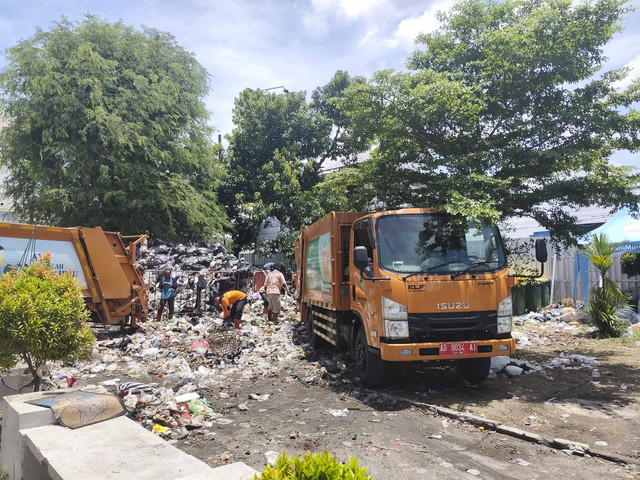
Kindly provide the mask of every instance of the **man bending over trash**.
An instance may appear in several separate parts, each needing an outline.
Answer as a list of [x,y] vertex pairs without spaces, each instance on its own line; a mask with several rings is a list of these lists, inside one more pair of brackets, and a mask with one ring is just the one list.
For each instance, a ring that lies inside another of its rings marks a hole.
[[224,319],[230,318],[233,322],[236,329],[240,328],[241,321],[244,307],[247,302],[246,294],[240,291],[234,290],[230,290],[220,297],[216,297],[214,300],[214,307],[219,305],[222,307]]

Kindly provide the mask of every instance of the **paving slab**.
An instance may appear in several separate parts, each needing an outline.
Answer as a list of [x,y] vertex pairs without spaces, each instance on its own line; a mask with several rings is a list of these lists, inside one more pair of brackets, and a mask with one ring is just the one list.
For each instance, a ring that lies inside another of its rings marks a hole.
[[255,475],[259,475],[261,473],[241,462],[234,463],[215,468],[209,473],[203,476],[199,474],[177,478],[174,480],[249,480],[253,479]]
[[39,462],[48,465],[48,472],[53,480],[135,480],[139,479],[172,480],[183,477],[196,476],[200,478],[217,478],[205,476],[212,473],[213,469],[203,462],[181,451],[126,417],[120,417],[111,420],[73,430],[56,425],[48,425],[21,431],[30,450]]

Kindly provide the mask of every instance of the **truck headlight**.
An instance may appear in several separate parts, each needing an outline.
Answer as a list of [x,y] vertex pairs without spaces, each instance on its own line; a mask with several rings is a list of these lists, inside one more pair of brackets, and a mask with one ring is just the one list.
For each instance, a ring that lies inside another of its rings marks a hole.
[[408,338],[409,336],[408,320],[407,307],[399,303],[382,296],[382,312],[385,337],[390,338]]
[[511,294],[504,299],[498,303],[497,312],[497,332],[498,334],[511,332],[512,326],[512,299]]
[[392,338],[396,339],[409,337],[409,330],[407,321],[393,321],[385,320],[384,323],[385,336],[388,338]]
[[407,321],[408,317],[407,310],[406,306],[382,296],[382,309],[383,319],[388,320],[402,320]]

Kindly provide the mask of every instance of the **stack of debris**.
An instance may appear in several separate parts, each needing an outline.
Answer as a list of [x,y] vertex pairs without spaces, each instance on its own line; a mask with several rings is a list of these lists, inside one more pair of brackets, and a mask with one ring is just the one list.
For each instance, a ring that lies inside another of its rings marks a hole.
[[[579,303],[575,308],[571,307],[565,307],[551,308],[538,312],[530,312],[514,318],[514,324],[517,326],[523,326],[528,323],[533,324],[542,324],[542,328],[561,328],[567,330],[573,330],[590,323],[590,319],[583,310],[584,305]],[[640,314],[636,313],[631,310],[622,312],[623,317],[627,319],[632,325],[640,324]]]
[[154,246],[145,251],[141,251],[136,263],[138,267],[144,270],[163,270],[168,269],[174,271],[198,271],[205,268],[209,268],[214,271],[248,271],[255,268],[243,259],[239,259],[219,243],[208,243],[202,242],[192,245],[174,245],[158,240]]

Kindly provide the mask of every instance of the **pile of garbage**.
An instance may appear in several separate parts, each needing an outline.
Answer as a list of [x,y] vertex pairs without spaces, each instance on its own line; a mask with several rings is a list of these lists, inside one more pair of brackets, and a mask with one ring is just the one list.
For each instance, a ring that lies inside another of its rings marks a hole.
[[561,354],[542,365],[527,360],[513,359],[508,356],[491,357],[491,373],[498,375],[503,374],[509,377],[527,374],[539,373],[544,374],[546,369],[578,370],[583,369],[590,369],[592,372],[592,377],[597,379],[600,375],[598,369],[599,364],[596,358],[590,356],[575,354],[569,354],[562,352]]
[[[219,243],[212,243],[200,242],[196,244],[188,245],[179,244],[175,245],[162,241],[157,241],[152,248],[141,247],[136,263],[137,267],[143,270],[145,283],[151,287],[149,298],[149,306],[152,312],[157,311],[160,301],[160,292],[155,288],[165,270],[169,270],[172,276],[177,282],[175,308],[177,312],[193,312],[212,303],[212,298],[218,294],[214,287],[215,278],[234,275],[236,279],[234,289],[245,290],[250,287],[252,274],[257,268],[243,259],[239,259]],[[200,290],[200,305],[197,305],[198,283],[202,282],[207,287]]]
[[[539,324],[544,328],[561,328],[567,330],[574,330],[586,324],[590,323],[587,314],[583,311],[584,305],[580,303],[573,307],[563,307],[551,308],[538,312],[530,312],[514,318],[514,324],[517,326],[523,326],[528,323],[531,324]],[[628,320],[631,325],[635,325],[640,324],[640,314],[630,310],[622,312],[622,316]]]
[[575,329],[588,322],[588,318],[578,305],[578,308],[568,307],[561,307],[548,309],[540,312],[531,312],[514,318],[514,324],[517,326],[523,326],[527,323],[542,324],[543,328],[561,328],[569,330]]
[[538,365],[533,362],[524,360],[513,359],[508,356],[500,356],[496,357],[491,357],[491,362],[490,371],[495,375],[503,374],[509,377],[524,374],[544,373],[544,369],[542,366]]
[[[514,328],[511,333],[519,348],[531,346],[545,346],[552,345],[557,341],[552,334],[565,332],[577,334],[589,334],[597,332],[597,328],[591,321],[587,314],[583,311],[584,305],[580,303],[573,307],[554,307],[538,312],[531,312],[514,318]],[[634,337],[634,331],[640,330],[640,314],[629,310],[624,313],[624,317],[631,323],[622,337]],[[549,363],[548,368],[554,368],[567,365],[568,361],[555,359],[557,361]],[[587,362],[587,367],[592,368],[591,364]]]
[[208,268],[215,271],[248,271],[254,269],[253,265],[235,256],[220,243],[211,243],[201,242],[191,245],[179,244],[175,245],[159,240],[153,247],[140,249],[140,253],[135,265],[144,270],[163,270],[168,269],[174,271],[196,271]]
[[[121,396],[132,417],[154,432],[168,439],[177,440],[185,437],[193,431],[234,422],[224,416],[227,409],[220,406],[229,401],[225,391],[232,382],[285,375],[307,384],[324,384],[327,373],[327,367],[317,362],[302,361],[310,350],[306,340],[306,325],[300,324],[294,300],[283,296],[281,318],[285,320],[275,326],[267,321],[259,295],[252,294],[243,316],[244,323],[238,331],[225,325],[221,317],[211,314],[145,323],[139,331],[133,334],[96,342],[92,362],[78,364],[72,367],[57,365],[46,379],[45,385],[52,389],[66,387],[77,379],[85,383],[98,384]],[[268,399],[268,394],[256,392],[233,407],[242,410],[254,408],[256,403]]]

